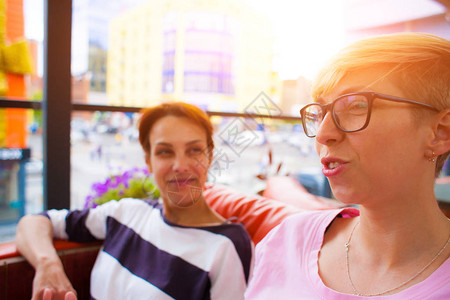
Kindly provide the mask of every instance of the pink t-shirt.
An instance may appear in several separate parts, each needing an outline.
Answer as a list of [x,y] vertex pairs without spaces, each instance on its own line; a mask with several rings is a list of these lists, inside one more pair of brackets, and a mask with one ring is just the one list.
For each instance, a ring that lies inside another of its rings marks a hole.
[[[318,257],[323,241],[324,234],[327,227],[338,214],[348,217],[358,216],[359,212],[355,209],[341,209],[339,210],[315,211],[303,212],[289,217],[273,230],[256,246],[255,265],[252,277],[245,295],[247,299],[360,299],[371,299],[375,297],[364,297],[341,293],[326,287],[319,276],[318,267]],[[434,273],[425,280],[413,286],[394,295],[376,297],[376,299],[402,300],[407,299],[450,299],[450,259],[446,260]]]

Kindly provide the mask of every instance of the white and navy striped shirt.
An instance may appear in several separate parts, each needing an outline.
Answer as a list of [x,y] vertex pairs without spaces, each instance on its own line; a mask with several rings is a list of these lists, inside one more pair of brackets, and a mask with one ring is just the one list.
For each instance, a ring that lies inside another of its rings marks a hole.
[[72,241],[85,242],[97,240],[105,240],[91,274],[91,297],[97,299],[242,299],[249,279],[253,257],[253,245],[244,227],[240,224],[226,224],[203,227],[187,227],[174,224],[167,220],[162,213],[162,206],[156,202],[150,203],[135,199],[123,199],[119,201],[111,201],[94,209],[73,211],[63,210],[48,210],[47,215],[53,224],[54,238],[67,239]]

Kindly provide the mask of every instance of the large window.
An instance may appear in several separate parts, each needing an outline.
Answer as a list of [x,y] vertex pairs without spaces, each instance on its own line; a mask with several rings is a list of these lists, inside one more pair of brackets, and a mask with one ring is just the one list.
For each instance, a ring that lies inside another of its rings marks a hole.
[[[5,17],[0,19],[0,46],[5,64],[0,73],[0,242],[13,239],[17,219],[25,213],[36,213],[48,208],[82,208],[93,183],[130,168],[144,166],[144,158],[137,139],[136,124],[140,107],[173,100],[190,101],[190,96],[202,94],[197,102],[227,112],[226,107],[246,107],[250,99],[237,99],[244,89],[238,87],[248,70],[239,67],[239,54],[250,52],[252,60],[260,59],[256,49],[272,47],[266,43],[246,45],[255,38],[239,31],[239,25],[247,24],[248,32],[264,31],[267,19],[253,11],[225,1],[215,7],[207,1],[85,0],[62,1],[58,0],[8,0],[8,6],[0,6]],[[209,181],[231,185],[245,192],[257,192],[264,188],[264,180],[258,179],[258,175],[316,173],[319,164],[311,140],[305,138],[296,119],[249,118],[243,114],[223,114],[219,111],[210,117],[215,127],[215,157],[209,175]],[[378,23],[370,28],[355,23],[347,33],[349,39],[366,35],[409,30],[429,32],[449,38],[443,9],[427,14],[425,8],[419,18],[401,16],[392,24]],[[280,90],[284,77],[277,77],[274,69],[274,80],[268,84],[267,90],[274,91],[274,104],[280,107],[279,111],[289,112],[301,102],[311,100],[299,90],[306,88],[298,78],[284,82],[292,91]],[[302,32],[309,34],[313,26],[292,26],[291,22],[285,22],[276,33],[291,31],[291,36],[277,37],[278,41],[289,40],[289,45],[278,45],[277,61],[281,61],[294,39],[303,47],[317,44],[306,39]],[[304,58],[297,50],[288,65]],[[324,23],[322,17],[315,17],[329,31],[333,25]],[[296,15],[292,19],[300,20],[294,7],[284,7]],[[385,14],[357,14],[346,8],[351,15],[380,16]],[[259,71],[258,62],[250,67]],[[216,98],[209,97],[211,93],[218,94]],[[48,8],[44,17],[44,3]],[[215,100],[223,102],[215,107]]]

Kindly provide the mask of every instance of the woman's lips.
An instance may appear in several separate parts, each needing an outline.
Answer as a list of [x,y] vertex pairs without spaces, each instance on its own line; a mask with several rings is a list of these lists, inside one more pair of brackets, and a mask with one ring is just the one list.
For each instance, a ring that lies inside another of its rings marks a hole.
[[336,176],[343,172],[347,165],[347,164],[348,163],[341,159],[330,157],[325,157],[321,159],[321,162],[323,166],[322,171],[325,177],[331,177]]
[[192,178],[190,178],[182,179],[178,178],[177,179],[169,181],[169,184],[173,184],[179,187],[187,186],[192,185],[192,183],[196,180]]

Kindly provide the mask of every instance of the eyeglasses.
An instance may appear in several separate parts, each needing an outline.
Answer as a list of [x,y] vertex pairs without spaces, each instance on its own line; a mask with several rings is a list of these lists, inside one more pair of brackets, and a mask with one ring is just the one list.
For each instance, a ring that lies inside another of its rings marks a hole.
[[376,99],[412,104],[417,105],[430,110],[439,111],[438,109],[430,105],[423,103],[398,97],[372,92],[359,92],[343,95],[337,98],[332,102],[328,104],[313,103],[307,105],[300,110],[301,119],[304,131],[307,136],[312,138],[316,136],[320,126],[327,112],[331,111],[334,123],[339,130],[347,133],[360,131],[366,128],[369,123],[371,115],[373,101]]

